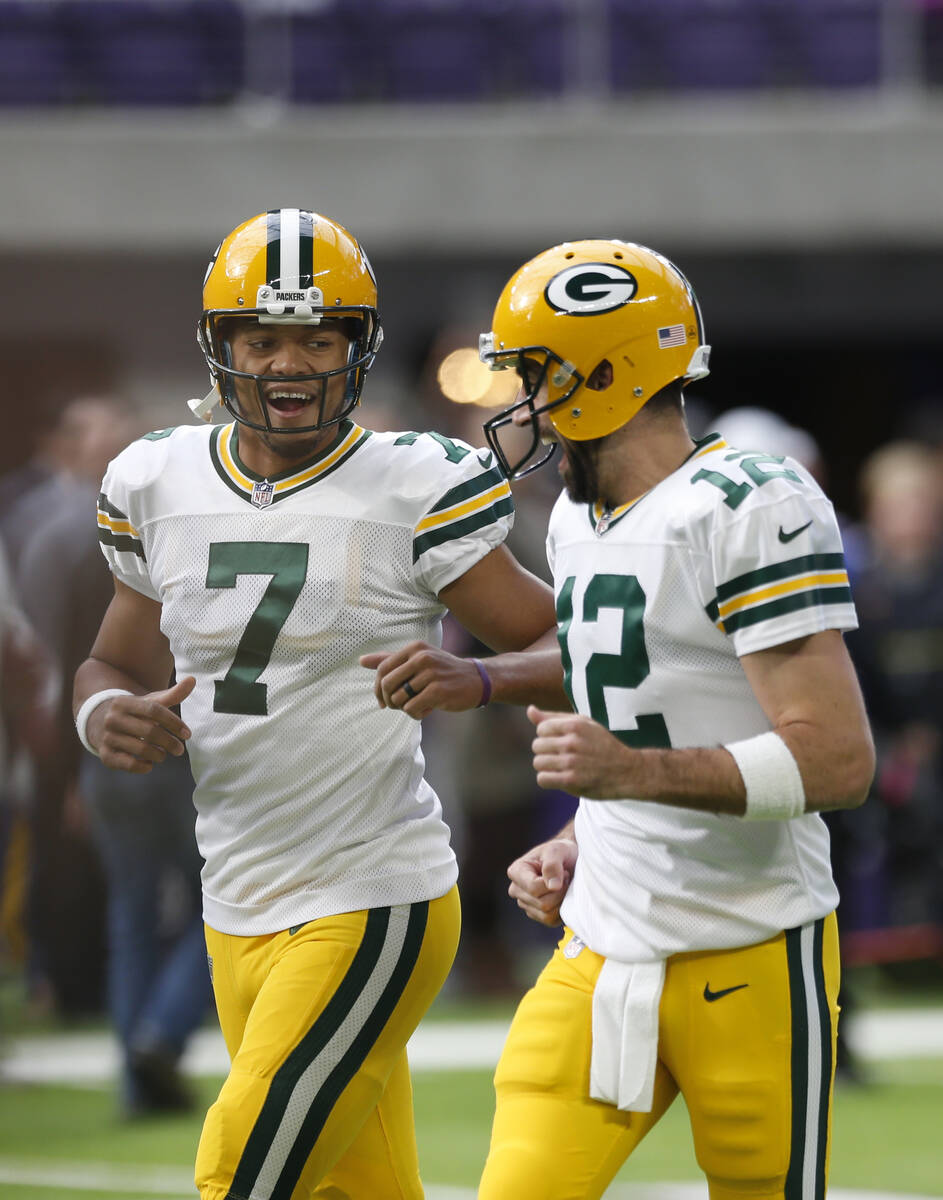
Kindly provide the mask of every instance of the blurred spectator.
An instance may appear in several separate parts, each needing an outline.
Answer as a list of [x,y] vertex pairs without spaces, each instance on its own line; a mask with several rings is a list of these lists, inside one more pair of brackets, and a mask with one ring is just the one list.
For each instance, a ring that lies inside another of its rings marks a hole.
[[47,753],[53,741],[52,702],[59,686],[51,664],[17,604],[5,555],[0,543],[0,952],[15,963],[23,964],[26,953],[25,916],[25,882],[28,839],[24,809],[25,797],[22,778],[26,755],[36,759]]
[[722,412],[711,420],[710,428],[721,433],[731,445],[744,450],[755,449],[770,454],[794,458],[822,484],[824,476],[824,463],[818,443],[807,431],[792,425],[771,410],[754,406],[739,406]]
[[883,447],[867,458],[860,475],[868,554],[853,584],[861,628],[848,637],[873,722],[878,761],[874,792],[856,824],[859,831],[842,894],[850,934],[845,943],[848,961],[892,963],[919,959],[943,959],[943,471],[939,454],[920,443],[901,441]]
[[[198,856],[193,829],[192,781],[186,760],[170,759],[145,777],[112,772],[81,748],[72,725],[70,697],[63,694],[57,712],[57,746],[37,776],[38,821],[34,879],[37,925],[59,1006],[69,1008],[69,992],[63,992],[62,970],[75,969],[76,943],[83,960],[96,949],[97,936],[76,869],[78,855],[102,863],[107,884],[108,994],[110,1012],[124,1051],[122,1102],[128,1114],[187,1107],[189,1101],[176,1067],[187,1038],[207,1013],[211,995],[202,929]],[[90,519],[107,464],[137,433],[123,405],[107,397],[75,401],[64,422],[73,432],[68,469],[55,483],[56,508],[22,548],[19,577],[21,595],[64,678],[71,678],[88,653],[114,588]],[[87,977],[81,995],[87,1000],[95,981]],[[64,925],[70,937],[68,950],[59,940]],[[77,921],[74,907],[86,910]]]
[[[770,454],[792,458],[805,468],[823,488],[827,486],[826,464],[818,443],[808,431],[792,425],[779,415],[770,410],[755,406],[739,406],[720,413],[709,422],[710,429],[719,431],[729,443],[739,449],[756,449]],[[845,937],[849,915],[855,901],[846,900],[844,887],[849,881],[859,854],[862,820],[860,810],[856,810],[852,819],[842,810],[822,814],[830,832],[833,871],[842,899],[837,911],[843,962],[847,962]],[[836,1059],[837,1076],[846,1080],[860,1079],[859,1066],[853,1060],[845,1034],[849,1017],[857,1005],[854,991],[849,986],[847,976],[843,976],[839,1000],[844,1016],[839,1025]],[[842,513],[836,513],[843,542],[846,565],[852,580],[866,552],[864,534]]]
[[[87,540],[76,536],[81,517],[94,510],[100,479],[108,460],[132,436],[116,420],[120,409],[108,399],[84,396],[65,405],[46,443],[46,462],[51,468],[40,483],[20,496],[3,517],[3,534],[15,566],[16,591],[61,679],[68,680],[92,643],[99,618],[112,593],[108,568],[81,555]],[[69,1017],[100,1011],[103,1002],[105,960],[105,885],[98,856],[76,797],[80,748],[72,727],[69,688],[64,684],[57,696],[54,715],[55,737],[49,752],[34,763],[29,802],[30,837],[27,915],[29,949],[28,988],[33,1005]]]
[[[709,429],[719,431],[731,445],[741,450],[756,449],[772,455],[790,457],[802,465],[825,490],[828,486],[827,467],[817,440],[807,430],[792,425],[779,415],[765,408],[754,406],[739,406],[720,413],[709,422]],[[860,530],[844,513],[836,512],[843,543],[846,566],[852,575],[866,551]]]
[[111,771],[84,750],[79,787],[91,814],[93,832],[106,873],[108,889],[109,1010],[123,1050],[121,1101],[126,1116],[190,1109],[192,1101],[179,1071],[179,1062],[191,1034],[201,1025],[211,1005],[212,991],[206,957],[200,893],[200,859],[194,837],[193,783],[187,759],[170,757],[143,777]]
[[[544,942],[546,931],[527,920],[507,899],[507,867],[519,854],[521,846],[544,840],[569,820],[575,808],[575,798],[536,787],[531,752],[533,730],[523,710],[499,705],[470,713],[431,714],[423,720],[423,751],[427,758],[429,777],[442,799],[459,863],[463,912],[462,933],[453,976],[462,992],[491,996],[520,994],[530,967],[526,962],[521,969],[521,947]],[[472,402],[449,402],[442,393],[439,367],[455,350],[470,350],[465,386],[476,388],[478,370],[488,379],[489,371],[477,360],[477,331],[447,326],[436,336],[420,373],[425,426],[479,448],[485,445],[483,424],[495,411]],[[506,544],[529,571],[549,582],[545,545],[549,514],[560,488],[554,471],[539,472],[514,484],[515,522]],[[486,656],[489,652],[451,618],[442,623],[445,648],[461,656]]]
[[84,397],[63,405],[53,425],[38,439],[36,451],[23,466],[5,476],[0,485],[0,536],[4,543],[11,570],[16,574],[21,554],[38,529],[77,499],[76,485],[84,496],[88,482],[82,487],[83,469],[79,462],[86,453],[94,453],[94,445],[109,424],[110,403],[94,397]]

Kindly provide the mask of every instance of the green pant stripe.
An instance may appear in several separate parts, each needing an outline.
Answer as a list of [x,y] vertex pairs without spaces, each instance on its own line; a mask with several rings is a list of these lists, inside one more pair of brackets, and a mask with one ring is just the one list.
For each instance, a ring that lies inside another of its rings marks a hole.
[[818,1132],[815,1175],[815,1200],[824,1200],[825,1192],[828,1140],[828,1129],[829,1107],[832,1073],[832,1022],[825,985],[823,944],[824,936],[824,921],[820,920],[815,924],[813,963],[818,1017],[821,1033],[821,1048],[822,1066],[821,1070],[818,1119]]
[[808,1034],[806,998],[801,956],[800,928],[785,931],[791,1014],[791,1096],[792,1124],[790,1161],[784,1191],[784,1200],[802,1200],[802,1186],[807,1108],[808,1078]]
[[315,1103],[311,1106],[277,1183],[270,1200],[289,1200],[298,1182],[304,1166],[338,1098],[362,1065],[400,1000],[415,967],[424,937],[428,915],[428,901],[411,905],[406,933],[397,963],[381,996],[348,1050],[331,1073],[319,1091]]
[[390,908],[369,910],[363,937],[352,962],[338,988],[313,1025],[274,1075],[260,1113],[250,1134],[232,1181],[230,1195],[234,1197],[249,1196],[265,1161],[300,1076],[332,1038],[356,1002],[368,981],[380,956],[390,917]]
[[[786,930],[786,948],[791,1010],[791,1099],[792,1107],[790,1160],[784,1190],[784,1200],[824,1200],[829,1096],[831,1073],[831,1023],[825,987],[823,956],[824,920],[819,920],[811,927]],[[809,1146],[810,1104],[815,1106],[814,1146]],[[809,1153],[815,1154],[810,1178],[807,1168]]]

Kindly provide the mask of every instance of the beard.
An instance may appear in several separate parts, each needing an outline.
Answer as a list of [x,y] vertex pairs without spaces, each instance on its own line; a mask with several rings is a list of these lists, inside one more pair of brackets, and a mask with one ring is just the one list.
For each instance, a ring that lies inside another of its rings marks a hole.
[[564,462],[561,466],[561,474],[568,497],[575,503],[593,504],[599,497],[599,486],[597,464],[597,439],[581,442],[566,441],[560,440],[565,453]]
[[257,431],[260,440],[272,454],[289,462],[297,461],[301,457],[311,457],[324,445],[336,436],[338,426],[328,426],[323,429],[305,434],[288,431],[284,433],[261,431]]

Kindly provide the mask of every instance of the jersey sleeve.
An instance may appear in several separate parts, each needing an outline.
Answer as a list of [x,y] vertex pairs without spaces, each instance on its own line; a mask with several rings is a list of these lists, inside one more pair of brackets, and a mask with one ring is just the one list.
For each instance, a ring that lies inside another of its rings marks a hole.
[[513,524],[514,508],[509,485],[489,449],[474,450],[461,442],[449,440],[449,445],[455,449],[454,455],[444,458],[435,474],[435,488],[424,514],[415,526],[412,551],[414,568],[419,585],[435,596],[505,540]]
[[134,443],[109,464],[98,500],[97,522],[99,542],[108,566],[117,579],[152,599],[159,600],[159,596],[150,579],[142,535],[134,521],[135,478],[140,472],[136,470],[141,454],[138,443]]
[[808,476],[792,482],[781,478],[767,488],[756,488],[736,512],[719,503],[710,540],[713,596],[705,606],[709,618],[731,639],[738,657],[828,629],[849,630],[857,625],[839,528],[831,503]]

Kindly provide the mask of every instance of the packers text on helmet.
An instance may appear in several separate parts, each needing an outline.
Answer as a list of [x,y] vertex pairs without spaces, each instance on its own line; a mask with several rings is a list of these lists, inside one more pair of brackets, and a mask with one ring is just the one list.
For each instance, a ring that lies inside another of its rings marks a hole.
[[[221,401],[237,420],[256,429],[272,431],[263,388],[275,378],[234,369],[229,340],[239,320],[250,319],[264,325],[336,323],[350,341],[345,365],[334,370],[288,377],[287,382],[321,381],[318,414],[313,424],[295,427],[290,432],[308,433],[340,422],[359,402],[364,380],[383,339],[377,307],[377,285],[370,263],[355,238],[337,223],[310,210],[284,208],[257,215],[239,226],[223,240],[209,264],[203,284],[203,310],[197,336],[211,373],[213,388],[203,400],[190,402],[194,413],[207,419],[214,404]],[[346,374],[345,396],[338,411],[325,412],[328,379]],[[249,408],[237,385],[238,380],[254,381],[257,405]]]

